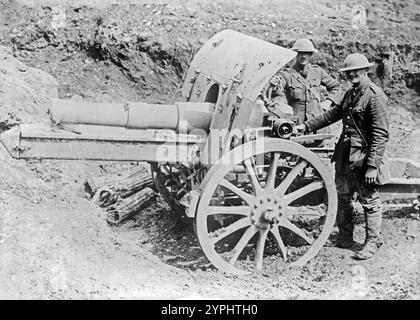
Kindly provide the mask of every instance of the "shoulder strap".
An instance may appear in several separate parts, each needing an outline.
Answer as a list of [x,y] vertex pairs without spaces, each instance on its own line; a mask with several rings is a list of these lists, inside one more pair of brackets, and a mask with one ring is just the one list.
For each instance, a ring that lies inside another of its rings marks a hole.
[[378,88],[375,84],[371,82],[369,85],[370,88],[375,94],[379,92],[377,92],[378,90]]
[[[361,131],[357,125],[352,113],[350,109],[349,112],[349,113],[352,120],[355,126],[355,127],[359,134],[362,138],[366,146],[370,146],[369,145],[367,142],[367,141]],[[361,91],[354,97],[356,98],[352,99],[352,104],[353,102],[354,101],[358,102],[358,98],[359,100],[361,96]]]

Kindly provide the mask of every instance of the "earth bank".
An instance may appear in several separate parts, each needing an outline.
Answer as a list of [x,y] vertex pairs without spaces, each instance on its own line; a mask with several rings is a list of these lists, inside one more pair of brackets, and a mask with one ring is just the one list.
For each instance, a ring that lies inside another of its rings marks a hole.
[[[353,29],[351,22],[353,2],[274,1],[269,4],[252,0],[229,3],[221,1],[175,2],[151,4],[140,1],[76,2],[34,1],[9,1],[0,4],[0,63],[0,130],[4,131],[19,123],[48,121],[47,111],[49,98],[80,98],[92,101],[117,101],[128,100],[165,103],[179,98],[179,89],[189,61],[204,42],[216,32],[229,28],[288,47],[299,37],[310,37],[320,51],[314,61],[339,78],[337,71],[347,53],[361,51],[377,64],[371,75],[377,84],[383,86],[390,98],[391,126],[390,152],[393,156],[407,157],[420,162],[418,119],[419,106],[419,55],[418,26],[419,6],[413,2],[386,1],[361,2],[368,10],[367,26],[360,29]],[[116,229],[106,225],[103,212],[85,198],[82,186],[85,179],[90,176],[117,175],[130,168],[148,164],[48,161],[14,161],[2,150],[0,160],[0,207],[0,298],[39,299],[155,298],[286,299],[296,298],[357,299],[419,299],[419,217],[408,209],[388,210],[385,215],[383,230],[386,245],[374,259],[360,263],[351,259],[351,252],[327,246],[305,268],[293,269],[274,268],[246,277],[226,275],[212,268],[202,253],[193,233],[190,221],[175,221],[169,216],[167,206],[160,200]],[[358,241],[363,242],[363,227],[360,220],[357,226]]]

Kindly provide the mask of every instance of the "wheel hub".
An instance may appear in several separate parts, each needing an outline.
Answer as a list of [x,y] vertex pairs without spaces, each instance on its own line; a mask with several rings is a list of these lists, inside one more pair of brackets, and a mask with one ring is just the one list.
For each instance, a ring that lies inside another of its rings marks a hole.
[[273,224],[278,223],[282,215],[282,204],[280,198],[274,195],[265,195],[255,199],[255,202],[251,205],[251,209],[250,218],[252,223],[259,228],[263,229],[267,229],[272,228]]

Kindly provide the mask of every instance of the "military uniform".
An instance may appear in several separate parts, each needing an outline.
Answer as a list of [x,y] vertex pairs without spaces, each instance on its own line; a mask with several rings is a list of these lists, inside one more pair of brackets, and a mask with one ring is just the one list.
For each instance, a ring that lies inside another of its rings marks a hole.
[[[313,131],[336,122],[342,118],[343,130],[335,149],[332,161],[335,161],[337,191],[338,189],[338,208],[337,223],[339,230],[339,237],[353,240],[353,212],[351,204],[353,193],[357,192],[365,214],[366,222],[366,242],[379,243],[379,238],[382,215],[382,211],[378,185],[385,183],[388,177],[387,167],[384,163],[385,146],[389,138],[387,109],[388,101],[382,90],[367,78],[361,82],[357,88],[352,88],[347,91],[341,103],[328,110],[322,114],[305,122],[307,129]],[[378,168],[377,184],[365,184],[365,173],[368,166]]]
[[336,104],[340,103],[340,88],[338,81],[330,76],[320,67],[316,65],[308,64],[301,71],[297,65],[280,71],[275,77],[279,84],[273,88],[273,101],[286,99],[288,105],[292,106],[298,125],[307,120],[320,114],[324,111],[320,105],[321,97],[321,85],[325,86],[329,93],[327,98]]

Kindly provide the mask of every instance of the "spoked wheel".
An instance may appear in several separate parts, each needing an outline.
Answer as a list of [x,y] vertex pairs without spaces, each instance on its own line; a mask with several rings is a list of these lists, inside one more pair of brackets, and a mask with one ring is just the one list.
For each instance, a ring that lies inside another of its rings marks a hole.
[[187,169],[180,166],[170,164],[160,163],[151,163],[151,167],[156,188],[163,198],[171,207],[175,211],[182,211],[184,210],[183,206],[179,202],[182,198],[188,191],[190,188],[188,178],[188,174]]
[[206,168],[202,167],[195,167],[194,169],[188,168],[181,164],[157,163],[151,163],[152,174],[156,188],[163,198],[171,207],[174,212],[185,212],[185,206],[188,206],[188,198],[184,199],[193,188],[197,188],[200,184],[206,172]]
[[196,214],[197,235],[201,246],[207,257],[214,266],[223,271],[238,274],[245,274],[255,269],[260,270],[277,263],[298,266],[303,265],[317,254],[327,240],[333,228],[337,207],[337,195],[333,175],[314,153],[300,145],[286,140],[268,138],[263,140],[254,140],[236,148],[227,153],[210,169],[201,186],[201,194]]

